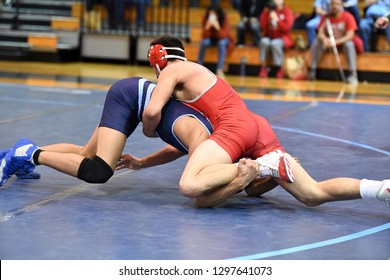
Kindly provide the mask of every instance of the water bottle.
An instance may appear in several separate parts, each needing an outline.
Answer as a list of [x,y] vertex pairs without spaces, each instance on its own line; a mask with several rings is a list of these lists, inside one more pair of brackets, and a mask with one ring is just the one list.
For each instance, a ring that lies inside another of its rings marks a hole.
[[248,57],[245,56],[241,57],[240,68],[240,75],[241,77],[245,77],[246,75],[246,70],[247,58]]

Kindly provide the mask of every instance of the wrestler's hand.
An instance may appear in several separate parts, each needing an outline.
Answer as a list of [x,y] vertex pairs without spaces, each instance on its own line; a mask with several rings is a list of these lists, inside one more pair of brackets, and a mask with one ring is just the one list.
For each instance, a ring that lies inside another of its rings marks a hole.
[[239,180],[241,187],[241,189],[243,189],[247,186],[255,179],[258,174],[259,170],[257,169],[259,168],[257,163],[253,160],[247,159],[240,159],[237,168],[237,178],[235,179]]
[[120,170],[126,168],[133,170],[138,170],[142,168],[142,161],[141,159],[136,157],[129,154],[122,154],[119,161],[118,161],[116,166],[116,170]]

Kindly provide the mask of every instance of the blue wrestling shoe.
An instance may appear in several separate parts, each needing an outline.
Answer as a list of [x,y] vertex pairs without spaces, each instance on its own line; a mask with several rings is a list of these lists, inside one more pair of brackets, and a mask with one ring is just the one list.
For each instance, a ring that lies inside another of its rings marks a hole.
[[35,165],[31,163],[29,163],[27,164],[17,171],[16,170],[15,174],[18,178],[19,179],[39,179],[41,178],[41,174],[33,171],[35,169]]
[[5,150],[1,150],[0,153],[0,186],[1,186],[7,181],[10,176],[4,175],[3,176],[3,171],[5,168],[6,163],[4,159],[6,155],[10,152],[11,149],[7,149]]
[[5,155],[9,153],[11,149],[7,149],[3,150],[0,150],[0,160],[2,160],[5,156]]
[[35,166],[32,161],[33,161],[33,154],[38,148],[34,143],[29,140],[25,138],[21,138],[14,146],[4,157],[0,159],[0,186],[4,185],[7,180],[14,174],[22,168],[26,168],[24,170],[31,173]]
[[[35,165],[31,163],[27,163],[27,164],[14,173],[20,179],[38,179],[41,177],[40,173],[34,172],[35,166]],[[0,150],[0,161],[4,158],[6,154],[7,154],[12,150],[10,149],[6,149],[4,150]]]

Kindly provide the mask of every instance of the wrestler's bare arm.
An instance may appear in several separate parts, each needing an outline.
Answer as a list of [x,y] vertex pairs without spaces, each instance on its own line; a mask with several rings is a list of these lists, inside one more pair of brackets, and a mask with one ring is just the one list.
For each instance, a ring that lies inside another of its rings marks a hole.
[[195,198],[195,205],[200,208],[212,207],[217,205],[226,200],[234,195],[239,191],[244,189],[249,183],[255,179],[258,174],[258,165],[254,161],[243,159],[241,159],[237,167],[237,177],[227,185],[221,188],[200,195]]
[[154,90],[148,105],[145,108],[143,114],[143,132],[146,136],[151,137],[157,137],[155,131],[161,119],[161,112],[163,107],[167,103],[171,96],[174,91],[177,81],[176,75],[175,71],[172,71],[168,65],[161,73],[158,79],[157,85]]
[[120,170],[125,168],[133,170],[138,170],[142,168],[146,168],[164,164],[171,162],[185,155],[185,154],[172,146],[169,145],[156,152],[151,154],[144,157],[139,158],[129,154],[122,154],[120,159],[117,164],[116,170]]

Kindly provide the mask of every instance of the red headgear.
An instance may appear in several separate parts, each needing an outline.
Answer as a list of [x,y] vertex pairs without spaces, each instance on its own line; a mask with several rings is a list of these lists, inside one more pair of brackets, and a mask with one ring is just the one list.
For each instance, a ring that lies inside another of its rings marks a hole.
[[[151,66],[155,69],[160,73],[166,66],[168,61],[168,58],[175,58],[180,59],[184,61],[188,60],[186,59],[184,50],[178,47],[164,47],[164,46],[160,44],[156,44],[151,46],[148,52],[148,56]],[[183,52],[183,56],[171,55],[167,54],[167,50],[177,50]]]

